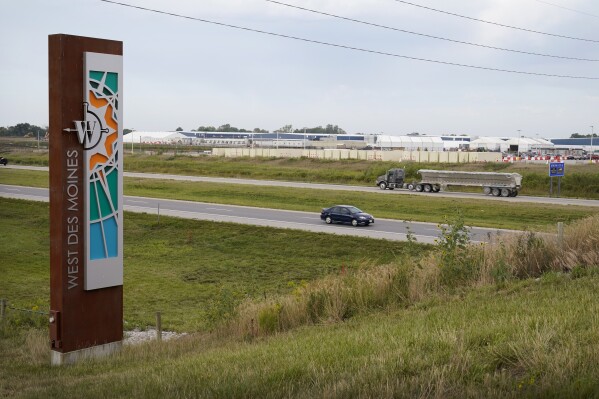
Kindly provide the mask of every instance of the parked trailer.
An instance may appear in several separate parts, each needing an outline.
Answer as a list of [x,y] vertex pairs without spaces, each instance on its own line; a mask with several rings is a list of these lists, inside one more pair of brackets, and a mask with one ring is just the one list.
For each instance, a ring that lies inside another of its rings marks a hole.
[[410,190],[421,192],[438,192],[450,186],[461,186],[482,187],[485,194],[489,195],[507,197],[516,197],[521,188],[522,176],[517,173],[473,172],[430,170],[419,170],[418,173],[421,177],[420,181],[412,183],[405,183],[405,171],[402,169],[391,169],[384,175],[377,177],[377,185],[382,189],[406,188]]

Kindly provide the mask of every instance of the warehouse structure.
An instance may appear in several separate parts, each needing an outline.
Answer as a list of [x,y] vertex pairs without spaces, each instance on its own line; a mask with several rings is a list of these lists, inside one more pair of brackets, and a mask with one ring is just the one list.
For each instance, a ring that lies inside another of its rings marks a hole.
[[124,143],[189,145],[219,147],[250,148],[292,148],[315,149],[364,149],[418,151],[475,151],[498,152],[520,155],[563,154],[578,154],[596,151],[599,144],[599,137],[593,143],[591,138],[561,139],[551,139],[520,137],[475,137],[464,135],[452,135],[432,136],[416,134],[400,135],[370,134],[341,134],[289,133],[274,132],[270,133],[236,132],[207,132],[187,131],[153,132],[135,131],[124,135]]

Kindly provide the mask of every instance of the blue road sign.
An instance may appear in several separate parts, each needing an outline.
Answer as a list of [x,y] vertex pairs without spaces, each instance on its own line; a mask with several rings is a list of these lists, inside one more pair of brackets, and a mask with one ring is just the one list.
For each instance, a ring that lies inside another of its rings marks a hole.
[[563,162],[554,162],[549,164],[549,176],[552,177],[560,177],[564,176],[565,172],[565,163]]

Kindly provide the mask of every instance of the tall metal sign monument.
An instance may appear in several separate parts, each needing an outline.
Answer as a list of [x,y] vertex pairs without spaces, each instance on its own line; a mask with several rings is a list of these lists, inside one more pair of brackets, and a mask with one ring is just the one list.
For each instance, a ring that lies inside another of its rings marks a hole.
[[122,127],[123,95],[122,42],[58,34],[49,36],[49,116],[51,249],[50,254],[50,322],[51,362],[55,365],[73,363],[83,358],[105,355],[121,349],[123,332],[123,168]]

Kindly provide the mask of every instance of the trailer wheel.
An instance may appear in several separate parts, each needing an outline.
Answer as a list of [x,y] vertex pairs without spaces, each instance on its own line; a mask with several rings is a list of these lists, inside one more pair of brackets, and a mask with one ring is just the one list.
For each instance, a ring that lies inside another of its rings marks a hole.
[[487,195],[491,194],[491,188],[489,187],[485,187],[483,188],[483,192],[486,196]]
[[500,192],[499,188],[492,188],[491,192],[493,196],[497,197],[501,195],[501,190]]
[[512,194],[512,197],[516,197],[518,195],[518,191],[516,190],[514,190]]
[[385,182],[381,182],[379,183],[379,187],[381,190],[385,190],[387,188],[387,184]]
[[435,192],[439,192],[441,188],[439,187],[441,186],[435,185],[432,187],[432,191]]
[[510,190],[506,188],[502,188],[501,191],[501,196],[503,197],[507,197],[511,196],[511,192]]
[[431,185],[427,184],[423,185],[423,188],[424,192],[428,192],[427,193],[432,191],[432,189]]
[[418,192],[422,192],[423,190],[423,185],[419,184],[418,183],[415,187],[415,190]]

